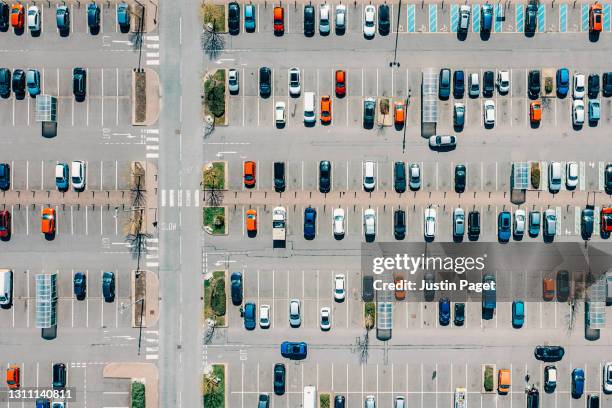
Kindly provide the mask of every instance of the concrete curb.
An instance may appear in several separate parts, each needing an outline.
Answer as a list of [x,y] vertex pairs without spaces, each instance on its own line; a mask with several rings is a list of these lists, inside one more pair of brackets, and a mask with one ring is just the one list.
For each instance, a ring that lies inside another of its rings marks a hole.
[[156,71],[148,68],[143,68],[146,78],[146,107],[145,120],[141,122],[136,122],[135,103],[136,99],[135,90],[135,76],[136,72],[132,70],[132,78],[131,85],[132,93],[131,97],[132,123],[133,126],[150,126],[154,124],[158,121],[160,110],[161,91],[159,75]]
[[159,404],[159,391],[158,387],[159,383],[159,376],[157,367],[153,363],[130,362],[114,362],[103,366],[103,378],[136,379],[144,379],[145,389],[145,402],[146,408],[158,408]]

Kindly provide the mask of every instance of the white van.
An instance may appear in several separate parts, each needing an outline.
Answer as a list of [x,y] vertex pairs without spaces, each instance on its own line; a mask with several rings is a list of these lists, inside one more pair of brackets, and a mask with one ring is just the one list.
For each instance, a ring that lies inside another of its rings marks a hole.
[[315,102],[315,96],[314,92],[304,92],[304,123],[313,123],[316,121]]
[[12,270],[6,269],[0,269],[0,306],[4,308],[10,307],[12,300],[12,290],[13,274]]
[[363,184],[364,190],[367,192],[373,191],[375,187],[376,183],[375,170],[375,163],[372,161],[367,161],[364,163]]
[[560,162],[552,162],[549,164],[548,175],[549,191],[552,193],[556,193],[560,191],[561,185],[561,175],[562,167]]

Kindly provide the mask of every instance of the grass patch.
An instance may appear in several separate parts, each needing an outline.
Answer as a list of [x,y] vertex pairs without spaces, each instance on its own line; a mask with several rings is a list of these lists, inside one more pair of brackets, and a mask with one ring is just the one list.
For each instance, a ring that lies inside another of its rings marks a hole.
[[331,395],[328,393],[321,393],[319,397],[319,408],[330,408],[331,406]]
[[[225,325],[225,316],[226,312],[225,307],[226,303],[225,286],[225,271],[214,271],[211,278],[204,281],[204,318],[207,319],[209,318],[215,321],[216,325],[223,326]],[[223,293],[221,300],[219,293],[222,289]],[[222,301],[222,306],[218,303]]]
[[213,367],[212,372],[203,376],[203,403],[205,408],[225,408],[225,365],[214,364]]
[[366,329],[371,329],[374,327],[376,316],[376,307],[374,302],[366,302],[364,305],[364,320]]
[[538,162],[532,162],[531,165],[531,175],[530,179],[533,188],[535,189],[539,189],[540,187],[540,163]]
[[145,408],[145,386],[142,382],[134,381],[131,385],[131,408]]
[[218,69],[212,74],[207,74],[204,81],[204,87],[203,92],[204,96],[203,101],[204,116],[211,115],[214,119],[215,125],[223,125],[225,122],[225,69]]
[[206,230],[214,235],[221,235],[225,234],[225,228],[226,224],[225,219],[225,207],[203,207],[203,223]]
[[204,26],[209,23],[213,24],[213,27],[216,32],[220,33],[225,31],[225,8],[223,5],[219,5],[202,2],[200,9],[200,16]]
[[486,392],[492,392],[493,390],[493,367],[489,365],[487,365],[486,367],[485,365],[483,384],[484,388]]
[[205,190],[210,190],[214,189],[221,190],[225,188],[225,162],[212,162],[205,165],[203,172],[203,178],[202,183]]

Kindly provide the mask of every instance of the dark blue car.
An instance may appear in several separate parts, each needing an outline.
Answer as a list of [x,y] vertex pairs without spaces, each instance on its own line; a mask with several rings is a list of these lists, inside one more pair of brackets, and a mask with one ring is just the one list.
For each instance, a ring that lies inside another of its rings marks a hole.
[[255,329],[256,325],[256,307],[255,303],[249,302],[245,304],[244,311],[244,325],[245,329],[250,330],[251,330]]
[[240,305],[243,299],[242,278],[242,274],[239,272],[233,272],[230,279],[231,285],[230,283],[231,289],[231,295],[232,303],[236,306]]
[[572,371],[572,378],[571,391],[573,399],[577,399],[581,397],[584,391],[584,384],[585,378],[583,369],[577,368]]
[[498,216],[498,238],[499,242],[503,243],[507,243],[509,241],[511,233],[511,217],[510,212],[506,211],[502,211]]
[[297,360],[298,359],[302,359],[306,358],[307,354],[307,344],[304,342],[292,342],[286,341],[281,344],[281,355],[286,358]]
[[569,89],[570,80],[569,71],[567,68],[561,68],[557,70],[556,77],[556,88],[558,97],[563,97],[567,96]]
[[46,399],[37,399],[36,402],[36,408],[50,408],[50,400]]
[[490,4],[483,4],[481,8],[481,29],[482,31],[487,33],[491,31],[492,27],[493,13],[493,6]]
[[94,2],[88,4],[87,9],[87,19],[90,30],[94,30],[98,28],[99,28],[100,22],[100,9],[98,5]]
[[7,163],[0,163],[0,189],[3,190],[8,190],[10,187],[10,165]]
[[81,272],[77,272],[74,276],[73,281],[73,285],[75,297],[79,300],[83,300],[85,298],[86,294],[86,276],[85,274]]
[[316,210],[310,207],[309,207],[304,210],[304,239],[310,240],[314,239],[316,234]]
[[448,298],[441,298],[439,301],[439,321],[440,325],[445,326],[449,324],[450,320],[450,302]]

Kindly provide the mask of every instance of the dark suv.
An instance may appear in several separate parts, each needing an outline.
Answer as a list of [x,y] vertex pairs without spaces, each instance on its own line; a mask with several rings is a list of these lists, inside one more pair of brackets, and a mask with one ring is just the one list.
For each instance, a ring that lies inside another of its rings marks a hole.
[[274,162],[274,187],[276,192],[283,192],[286,186],[285,179],[285,162]]
[[315,11],[313,6],[309,4],[304,6],[304,32],[305,36],[310,37],[314,35],[315,29]]
[[406,173],[405,162],[399,161],[394,163],[394,188],[397,193],[401,193],[405,192],[406,188]]
[[21,98],[25,96],[25,73],[22,69],[17,69],[13,71],[12,84],[12,89],[15,94],[16,98]]
[[8,3],[0,3],[0,31],[4,31],[8,30],[9,26],[9,19],[10,19],[9,15],[10,15]]
[[459,99],[463,98],[465,89],[465,75],[463,70],[456,70],[453,74],[453,94],[455,98]]
[[240,30],[240,5],[236,2],[230,2],[228,5],[228,26],[230,35],[235,35],[239,34]]
[[0,96],[3,98],[7,98],[10,96],[11,90],[11,72],[9,69],[5,68],[0,68]]
[[274,365],[274,393],[277,395],[282,395],[285,393],[286,373],[285,365],[282,363],[278,363]]
[[403,240],[405,238],[406,228],[406,217],[404,211],[399,209],[394,211],[394,233],[395,239],[399,240]]
[[77,102],[81,102],[85,99],[86,95],[86,70],[82,68],[73,68],[73,93]]
[[528,88],[529,98],[533,99],[537,99],[539,97],[541,90],[541,78],[539,70],[530,70],[528,76]]
[[78,272],[74,274],[73,283],[73,287],[75,296],[77,300],[81,300],[85,299],[86,295],[86,275],[82,272]]
[[612,95],[612,72],[606,72],[603,74],[602,83],[603,81],[602,90],[603,96],[608,97]]
[[462,193],[465,191],[466,177],[466,168],[463,164],[459,164],[455,166],[454,184],[455,192],[458,193]]
[[243,299],[242,278],[242,274],[239,272],[234,272],[231,274],[230,283],[232,304],[236,306],[240,305]]
[[588,79],[588,97],[591,98],[597,98],[600,90],[600,78],[598,74],[589,74]]
[[525,15],[525,33],[535,33],[537,26],[537,19],[538,7],[536,3],[531,3],[526,6]]
[[478,211],[470,211],[468,215],[468,237],[470,241],[478,240],[480,232],[480,215]]
[[384,36],[389,34],[390,30],[390,19],[389,6],[386,4],[380,4],[378,12],[378,29],[380,34]]
[[492,97],[494,92],[495,86],[495,75],[493,71],[485,71],[483,75],[483,96],[486,97]]
[[260,96],[267,99],[271,94],[271,72],[270,68],[266,67],[261,67],[259,71],[259,80]]
[[319,165],[319,189],[321,193],[329,193],[331,188],[331,163],[327,160],[322,160]]
[[65,388],[66,384],[66,368],[65,364],[61,363],[54,363],[52,369],[52,385],[53,389],[61,389]]

